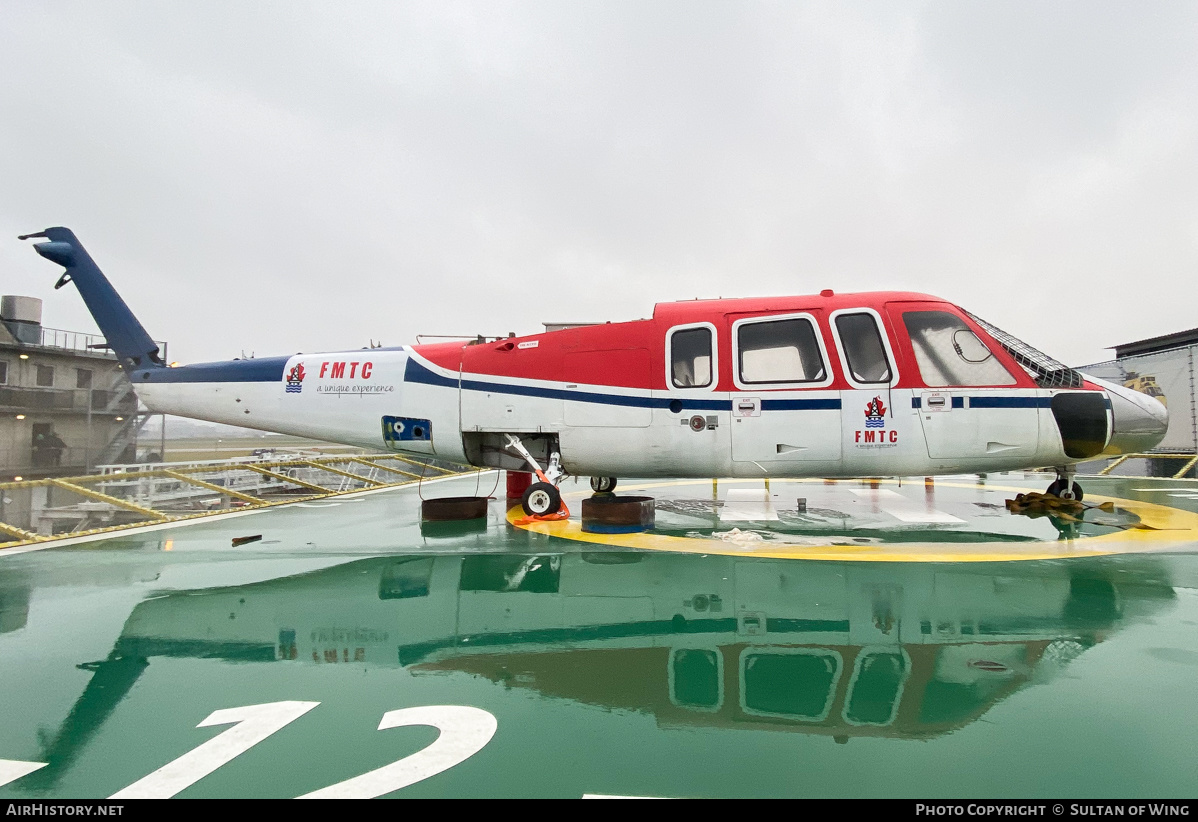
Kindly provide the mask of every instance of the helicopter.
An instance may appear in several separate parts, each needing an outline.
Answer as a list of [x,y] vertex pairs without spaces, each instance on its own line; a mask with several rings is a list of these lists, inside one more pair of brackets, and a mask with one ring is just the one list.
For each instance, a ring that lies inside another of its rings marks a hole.
[[538,334],[268,357],[175,366],[164,363],[158,347],[70,229],[54,226],[19,239],[38,239],[34,251],[65,269],[55,288],[73,282],[143,403],[152,411],[358,446],[536,474],[521,499],[526,515],[549,518],[563,509],[558,485],[565,476],[589,476],[594,491],[613,491],[619,477],[859,478],[1018,470],[1052,465],[1057,475],[1046,493],[1080,500],[1084,492],[1074,478],[1079,461],[1148,450],[1164,439],[1168,409],[1154,397],[1076,371],[950,302],[927,294],[891,291],[664,302],[646,319],[567,327]]

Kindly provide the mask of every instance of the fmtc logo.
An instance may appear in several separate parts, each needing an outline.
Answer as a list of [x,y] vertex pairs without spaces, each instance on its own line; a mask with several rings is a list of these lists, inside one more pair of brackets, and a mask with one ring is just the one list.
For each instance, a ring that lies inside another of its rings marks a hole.
[[878,396],[876,397],[867,404],[865,412],[866,419],[865,424],[865,428],[884,428],[886,407]]
[[302,390],[302,384],[306,373],[302,363],[297,363],[286,376],[286,393],[300,393]]
[[[352,379],[356,378],[367,379],[371,377],[373,362],[341,362],[322,362],[318,376],[322,379],[326,378],[333,379]],[[347,364],[349,369],[347,374]]]
[[894,429],[886,430],[886,423],[885,416],[887,409],[880,397],[875,397],[866,405],[865,414],[864,430],[860,429],[854,431],[854,443],[858,448],[879,447],[892,447],[898,444],[898,431]]

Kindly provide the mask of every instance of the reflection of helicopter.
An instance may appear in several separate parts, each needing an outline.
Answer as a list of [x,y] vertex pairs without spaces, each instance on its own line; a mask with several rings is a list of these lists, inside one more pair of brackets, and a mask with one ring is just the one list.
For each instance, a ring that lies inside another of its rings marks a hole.
[[431,556],[366,559],[298,576],[224,588],[174,593],[141,602],[133,611],[107,659],[81,666],[94,676],[60,728],[44,739],[46,768],[27,777],[33,783],[54,781],[157,657],[224,660],[263,665],[348,665],[407,668],[415,673],[457,671],[480,675],[503,685],[579,702],[651,712],[661,724],[768,729],[832,735],[926,738],[963,726],[1021,687],[1046,677],[1116,629],[1121,619],[1149,611],[1173,592],[1154,565],[1150,584],[1129,572],[1113,582],[1096,566],[1042,564],[996,570],[915,564],[801,563],[743,558],[607,552],[595,554]]
[[[417,671],[459,671],[478,674],[501,684],[598,705],[652,712],[661,724],[783,730],[832,735],[842,742],[852,736],[933,737],[967,724],[1025,684],[1044,679],[1110,633],[1132,599],[1172,596],[1172,589],[1123,590],[1101,576],[1070,576],[1062,568],[1048,575],[1013,577],[910,566],[867,569],[858,564],[830,564],[796,573],[793,564],[720,560],[711,579],[728,577],[729,583],[675,604],[674,617],[653,620],[652,634],[644,635],[638,623],[568,627],[565,634],[588,639],[562,642],[543,630],[504,632],[498,636],[459,635],[452,641],[405,648]],[[632,554],[625,559],[638,563],[666,558]],[[648,578],[666,579],[665,566]],[[614,556],[599,554],[589,560],[611,561]]]
[[1100,455],[1144,451],[1159,443],[1167,426],[1167,410],[1148,396],[1076,372],[947,301],[919,293],[883,292],[658,303],[651,319],[568,328],[524,337],[242,360],[168,368],[157,347],[70,230],[58,226],[26,237],[46,238],[35,251],[66,269],[58,285],[73,281],[143,401],[151,410],[367,447],[430,455],[475,465],[536,472],[540,480],[523,498],[526,512],[545,516],[561,509],[557,483],[567,473],[593,476],[597,490],[612,490],[616,477],[849,477],[910,476],[1054,466],[1059,476],[1048,491],[1062,497],[1080,496],[1072,466]]

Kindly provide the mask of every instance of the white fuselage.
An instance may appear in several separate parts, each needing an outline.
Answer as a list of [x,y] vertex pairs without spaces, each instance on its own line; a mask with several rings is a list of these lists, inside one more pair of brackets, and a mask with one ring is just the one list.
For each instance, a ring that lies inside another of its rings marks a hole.
[[[703,477],[724,476],[835,477],[931,475],[936,473],[997,471],[1069,463],[1048,402],[1057,390],[1033,388],[859,389],[700,393],[692,389],[646,390],[472,374],[440,367],[409,348],[363,350],[291,357],[280,378],[269,381],[154,381],[136,385],[142,401],[154,411],[369,448],[427,455],[460,462],[471,462],[463,436],[493,433],[556,435],[565,469],[574,475]],[[384,436],[384,419],[426,422],[428,430],[413,439]],[[669,401],[698,399],[703,410],[670,410]],[[297,364],[304,366],[302,381],[287,383]],[[876,398],[885,410],[877,415]]]

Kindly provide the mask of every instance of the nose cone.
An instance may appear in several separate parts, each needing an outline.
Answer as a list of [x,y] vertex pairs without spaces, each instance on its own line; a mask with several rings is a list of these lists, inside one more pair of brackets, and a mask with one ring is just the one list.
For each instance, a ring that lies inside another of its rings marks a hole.
[[1145,452],[1155,447],[1164,439],[1168,426],[1168,412],[1166,407],[1154,398],[1126,387],[1086,375],[1088,379],[1102,386],[1108,393],[1111,399],[1113,416],[1113,429],[1111,439],[1103,454],[1114,455]]

